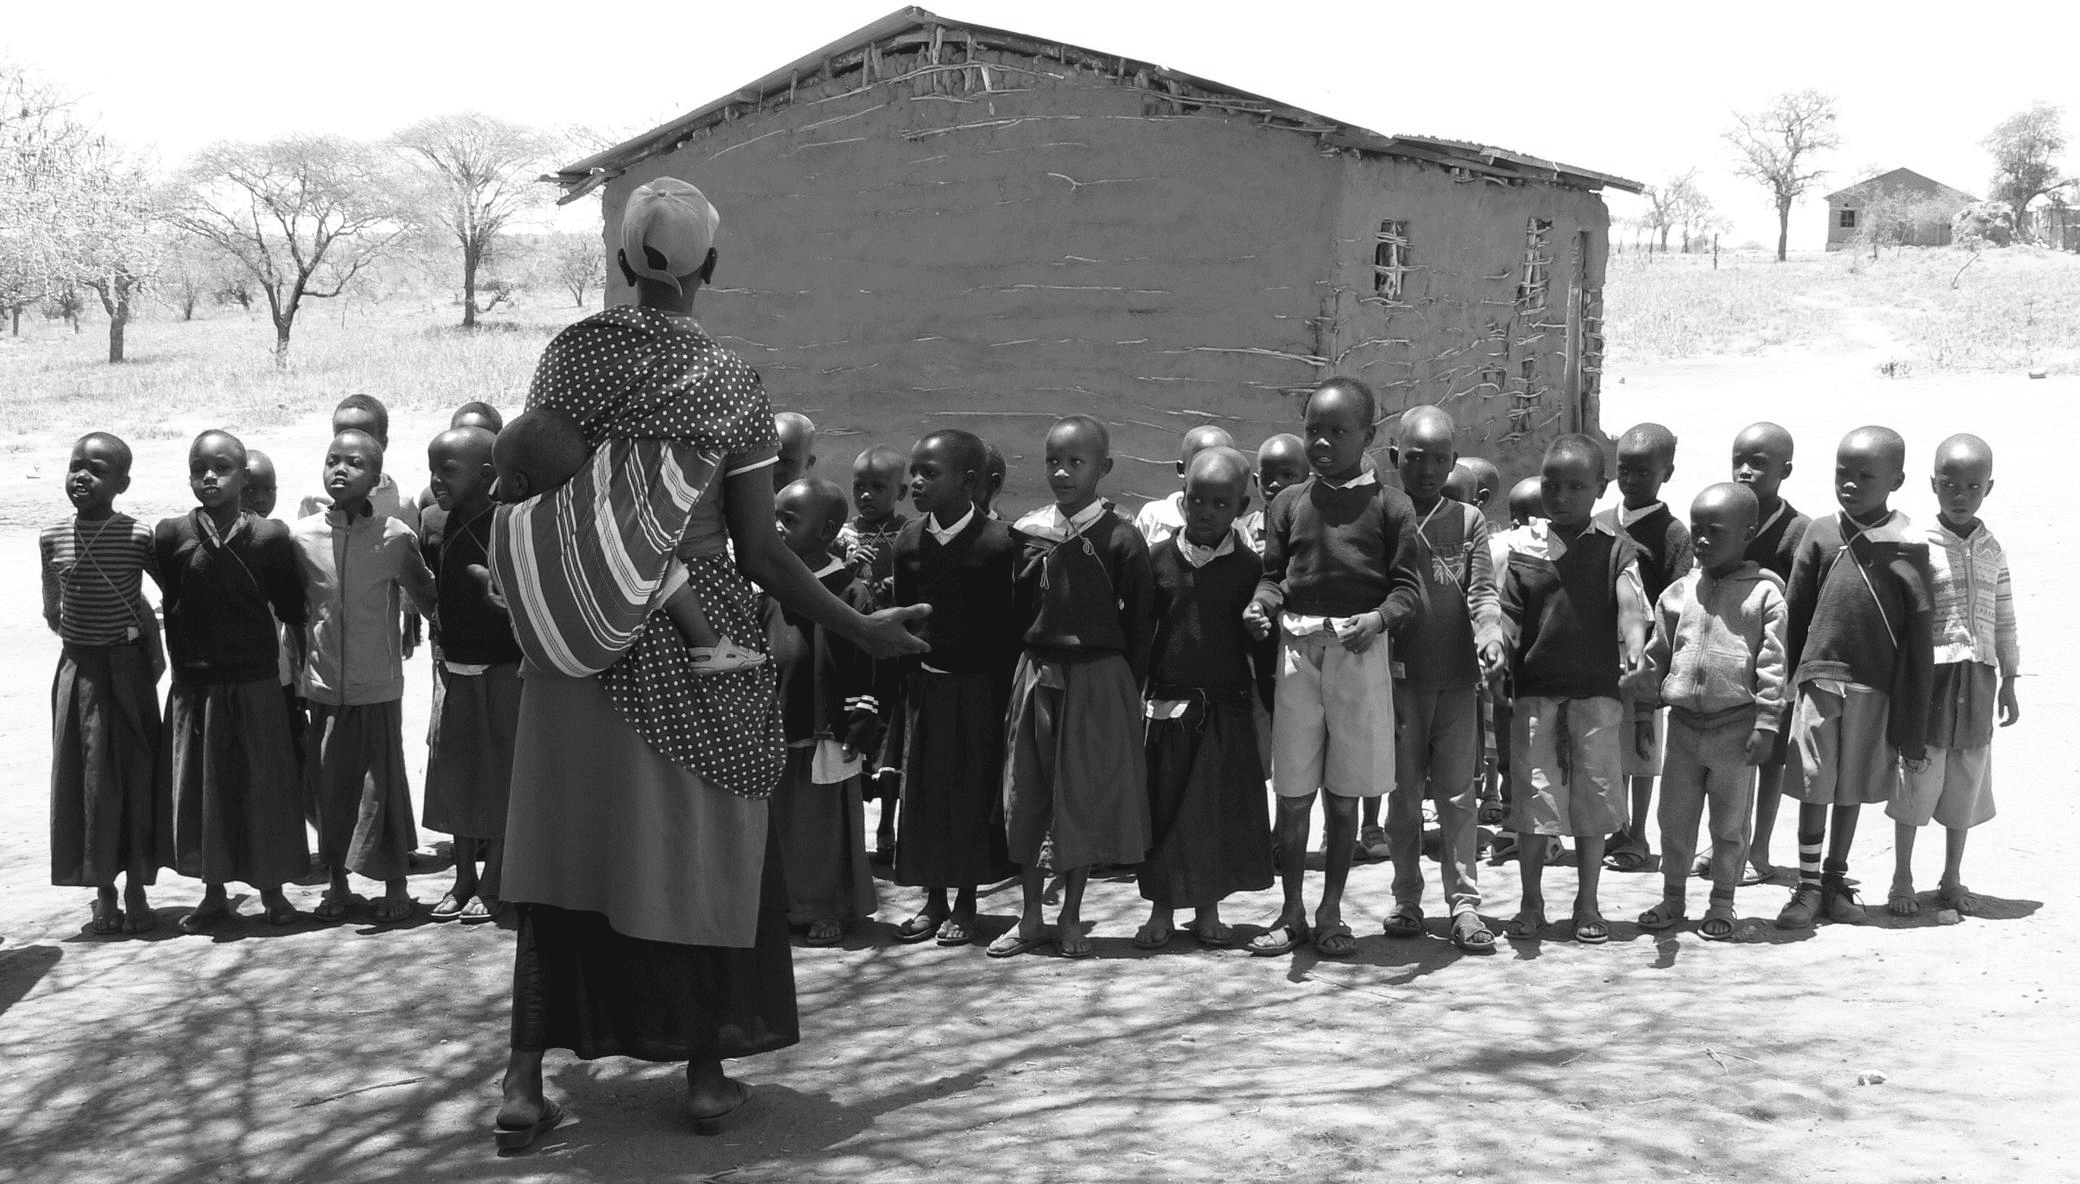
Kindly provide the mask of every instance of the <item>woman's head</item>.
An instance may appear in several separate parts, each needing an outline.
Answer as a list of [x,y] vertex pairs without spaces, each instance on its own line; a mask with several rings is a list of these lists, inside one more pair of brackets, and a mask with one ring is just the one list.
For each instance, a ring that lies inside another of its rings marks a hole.
[[687,305],[699,284],[711,280],[716,256],[714,243],[720,216],[697,187],[673,177],[663,177],[637,188],[630,196],[623,211],[618,261],[626,280],[637,289],[643,305]]

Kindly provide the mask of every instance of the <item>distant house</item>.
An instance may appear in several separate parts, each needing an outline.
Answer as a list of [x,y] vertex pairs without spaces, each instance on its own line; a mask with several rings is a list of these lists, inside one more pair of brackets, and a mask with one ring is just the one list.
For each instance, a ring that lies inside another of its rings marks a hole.
[[[840,479],[862,442],[908,443],[935,428],[962,427],[999,442],[1013,465],[1005,504],[1020,509],[1046,497],[1036,453],[1052,418],[1080,411],[1110,424],[1118,464],[1107,491],[1133,499],[1173,491],[1177,434],[1196,423],[1224,424],[1246,449],[1273,432],[1297,430],[1303,393],[1328,375],[1359,375],[1380,392],[1384,417],[1416,403],[1441,403],[1458,418],[1462,452],[1489,456],[1513,476],[1530,472],[1556,432],[1597,430],[1608,212],[1599,191],[1641,189],[1627,179],[1476,144],[1378,133],[1160,66],[907,7],[668,123],[557,172],[569,199],[602,186],[608,249],[630,191],[664,174],[700,185],[723,215],[716,287],[701,299],[703,323],[761,371],[773,402],[817,419],[825,462]],[[608,301],[631,298],[612,267]]]
[[1951,243],[1951,217],[1964,206],[1979,199],[1903,167],[1867,179],[1828,195],[1828,231],[1825,248],[1832,252],[1865,240],[1871,218],[1886,217],[1898,223],[1888,243],[1913,246],[1939,246]]

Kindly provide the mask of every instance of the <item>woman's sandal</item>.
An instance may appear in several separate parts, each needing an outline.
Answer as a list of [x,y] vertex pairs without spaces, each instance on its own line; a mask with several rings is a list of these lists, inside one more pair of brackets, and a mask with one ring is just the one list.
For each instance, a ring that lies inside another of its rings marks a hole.
[[513,1127],[495,1124],[494,1135],[497,1147],[502,1151],[520,1151],[532,1146],[539,1138],[559,1125],[565,1116],[561,1106],[553,1100],[544,1098],[540,1117],[529,1126]]
[[1462,952],[1472,954],[1492,954],[1495,950],[1498,939],[1479,915],[1472,911],[1462,911],[1453,916],[1449,940]]
[[1656,931],[1666,931],[1674,928],[1687,917],[1683,905],[1667,900],[1663,900],[1640,914],[1638,924],[1644,929]]
[[742,648],[726,635],[719,635],[717,645],[710,647],[690,647],[689,653],[694,673],[698,675],[710,675],[726,673],[758,666],[767,660],[767,654]]
[[1419,905],[1398,903],[1393,906],[1383,923],[1383,932],[1390,937],[1406,939],[1422,936],[1424,929],[1424,915]]
[[1699,936],[1705,940],[1714,941],[1725,941],[1733,938],[1736,931],[1735,924],[1737,917],[1732,907],[1720,905],[1709,908],[1699,923],[1697,930]]

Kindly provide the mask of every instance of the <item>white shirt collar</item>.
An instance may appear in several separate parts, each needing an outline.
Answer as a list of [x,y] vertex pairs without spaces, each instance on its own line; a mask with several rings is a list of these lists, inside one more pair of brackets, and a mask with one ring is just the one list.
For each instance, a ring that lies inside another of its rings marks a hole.
[[1111,507],[1104,499],[1099,498],[1073,516],[1065,516],[1057,505],[1048,505],[1028,513],[1017,522],[1016,527],[1023,533],[1055,542],[1063,541],[1084,531]]
[[1236,549],[1238,534],[1237,529],[1231,526],[1230,531],[1216,544],[1210,547],[1198,545],[1190,541],[1182,530],[1172,536],[1182,557],[1194,569],[1200,568],[1215,559],[1232,552]]
[[828,562],[820,568],[813,571],[812,576],[819,581],[835,572],[842,570],[845,566],[842,560],[834,556],[827,556]]
[[1362,470],[1358,476],[1342,482],[1333,481],[1319,475],[1315,478],[1321,481],[1330,488],[1344,490],[1376,486],[1379,482],[1376,469],[1368,468]]
[[966,513],[949,527],[941,527],[936,513],[927,513],[925,525],[928,532],[942,545],[950,544],[968,525],[975,516],[975,511],[971,503]]
[[1628,508],[1621,503],[1618,509],[1618,518],[1620,525],[1628,527],[1663,508],[1664,503],[1658,500],[1636,510]]

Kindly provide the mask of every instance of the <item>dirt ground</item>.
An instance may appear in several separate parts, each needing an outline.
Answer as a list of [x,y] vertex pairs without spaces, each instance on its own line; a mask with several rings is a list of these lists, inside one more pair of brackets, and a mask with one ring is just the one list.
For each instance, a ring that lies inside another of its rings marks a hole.
[[[47,886],[48,682],[57,647],[38,619],[33,525],[63,514],[60,452],[34,458],[40,474],[0,480],[0,1181],[649,1180],[809,1181],[1435,1178],[1936,1181],[2072,1179],[2080,1029],[2070,994],[2080,971],[2074,909],[2052,885],[2074,815],[2075,626],[2054,608],[2080,574],[2047,498],[2071,454],[2063,425],[2080,380],[1996,376],[1883,379],[1870,363],[1886,343],[1864,336],[1830,354],[1639,367],[1607,376],[1605,426],[1657,418],[1683,437],[1671,503],[1722,477],[1730,434],[1764,414],[1791,426],[1805,451],[1788,493],[1803,508],[1825,509],[1831,445],[1847,427],[1877,419],[1907,434],[1915,463],[1900,505],[1926,519],[1925,458],[1943,434],[1974,429],[1996,446],[2001,482],[1985,513],[2014,558],[2025,656],[2024,723],[1999,737],[2001,815],[1974,836],[1966,877],[1990,907],[1952,928],[1925,917],[1783,935],[1767,924],[1786,895],[1781,885],[1741,889],[1742,941],[1723,945],[1641,932],[1630,920],[1657,897],[1658,876],[1606,875],[1605,904],[1616,938],[1599,949],[1546,939],[1475,959],[1454,952],[1435,917],[1424,940],[1390,941],[1377,928],[1388,901],[1386,864],[1360,867],[1348,901],[1361,949],[1344,963],[1200,951],[1186,937],[1154,955],[1130,947],[1141,905],[1130,882],[1094,884],[1095,962],[1035,956],[999,965],[979,951],[895,946],[889,930],[916,902],[884,883],[880,915],[840,949],[796,952],[804,1038],[799,1047],[736,1067],[757,1088],[754,1117],[720,1138],[695,1138],[681,1121],[675,1068],[551,1056],[548,1081],[575,1119],[526,1156],[498,1157],[488,1133],[503,1056],[511,936],[497,928],[299,924],[276,932],[251,917],[213,938],[176,935],[199,885],[168,874],[156,890],[161,926],[145,940],[85,936],[88,893]],[[155,517],[186,505],[178,439],[142,445],[129,511]],[[284,507],[314,482],[322,421],[254,434],[284,465]],[[1893,849],[1890,823],[1868,810],[1851,869],[1881,903]],[[1515,867],[1482,867],[1491,918],[1515,910]],[[1230,919],[1261,925],[1276,909],[1270,892],[1230,902]],[[407,734],[424,727],[425,659],[411,671]],[[1920,883],[1933,888],[1942,844],[1921,844]],[[991,932],[1011,922],[1013,893],[988,898]],[[1553,869],[1547,890],[1564,903],[1574,875]],[[424,439],[434,422],[399,422],[398,440]],[[435,874],[413,879],[422,903],[443,891]],[[1776,850],[1794,850],[1787,818]]]

